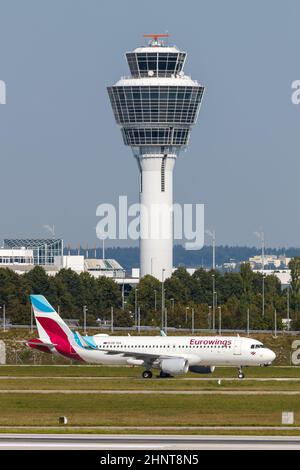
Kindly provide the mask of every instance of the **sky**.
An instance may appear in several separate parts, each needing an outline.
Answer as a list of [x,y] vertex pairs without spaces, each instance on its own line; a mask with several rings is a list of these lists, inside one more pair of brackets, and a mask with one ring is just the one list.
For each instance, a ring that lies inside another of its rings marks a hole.
[[[299,187],[300,106],[291,103],[292,81],[300,79],[299,54],[299,29],[300,3],[296,0],[279,1],[269,0],[186,0],[140,1],[60,0],[0,0],[0,80],[6,83],[6,105],[0,104],[0,240],[6,237],[46,237],[50,234],[45,225],[54,225],[56,235],[72,245],[100,245],[95,229],[97,222],[96,209],[99,203],[117,204],[119,195],[127,195],[130,203],[138,202],[138,169],[130,148],[124,146],[120,131],[114,120],[106,89],[129,71],[123,53],[145,44],[143,33],[170,33],[169,43],[189,52],[184,71],[206,87],[197,124],[193,127],[189,148],[177,159],[174,175],[174,201],[180,203],[203,203],[205,207],[205,227],[216,231],[217,244],[240,245],[260,245],[254,231],[264,230],[267,246],[300,246]],[[109,246],[130,245],[130,241],[114,240]]]

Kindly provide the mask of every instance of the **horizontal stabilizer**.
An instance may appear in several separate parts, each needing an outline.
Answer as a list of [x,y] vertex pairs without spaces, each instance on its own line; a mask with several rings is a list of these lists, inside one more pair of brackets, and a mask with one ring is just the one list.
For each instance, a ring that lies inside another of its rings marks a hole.
[[58,345],[56,344],[44,342],[30,341],[24,341],[28,346],[33,346],[48,347],[50,348],[55,347]]

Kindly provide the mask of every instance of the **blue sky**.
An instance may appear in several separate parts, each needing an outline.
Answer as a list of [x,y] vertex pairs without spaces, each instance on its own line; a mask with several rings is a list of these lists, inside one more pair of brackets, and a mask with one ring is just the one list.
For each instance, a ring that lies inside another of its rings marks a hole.
[[56,234],[72,244],[95,244],[96,208],[100,202],[116,203],[119,195],[128,195],[130,202],[138,202],[138,170],[130,149],[123,145],[120,131],[114,121],[105,86],[115,83],[121,75],[129,75],[123,53],[144,44],[143,33],[168,31],[171,35],[169,43],[189,52],[185,71],[205,86],[206,90],[198,122],[193,130],[189,148],[177,161],[174,174],[174,201],[182,203],[205,203],[206,228],[216,228],[217,243],[258,245],[254,232],[263,227],[268,246],[299,246],[300,220],[298,215],[299,197],[299,140],[300,107],[291,103],[291,82],[300,78],[299,57],[299,29],[300,3],[296,1],[189,0],[185,2],[173,0],[156,1],[36,0],[0,0],[0,79],[5,81],[7,88],[7,105],[0,105],[0,237],[34,237],[47,236],[44,224],[55,224]]

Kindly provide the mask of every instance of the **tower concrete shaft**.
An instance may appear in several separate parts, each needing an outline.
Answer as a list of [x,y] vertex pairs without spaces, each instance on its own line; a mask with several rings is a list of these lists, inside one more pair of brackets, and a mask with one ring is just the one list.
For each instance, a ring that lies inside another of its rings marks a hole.
[[173,171],[175,162],[180,150],[188,144],[191,126],[196,122],[204,90],[197,82],[184,75],[183,68],[187,54],[178,50],[175,46],[167,47],[158,39],[159,35],[153,35],[153,39],[147,47],[140,47],[126,55],[132,77],[120,79],[114,86],[107,88],[116,121],[121,127],[124,143],[131,146],[139,167],[140,177],[140,262],[141,276],[151,274],[161,280],[171,276],[173,265],[173,217],[172,213],[173,203]]
[[176,155],[172,154],[142,154],[137,157],[139,165],[141,178],[140,197],[140,263],[141,277],[149,273],[160,280],[165,269],[164,278],[170,277],[172,273],[173,261],[173,171],[175,163]]

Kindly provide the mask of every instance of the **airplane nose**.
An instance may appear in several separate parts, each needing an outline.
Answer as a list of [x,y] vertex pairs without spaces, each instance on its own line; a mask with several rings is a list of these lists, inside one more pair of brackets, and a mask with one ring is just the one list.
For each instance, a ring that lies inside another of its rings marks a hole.
[[276,357],[276,354],[272,351],[271,350],[272,357],[271,361],[274,361]]
[[268,359],[271,363],[272,362],[275,360],[276,356],[276,355],[272,350],[268,350]]

